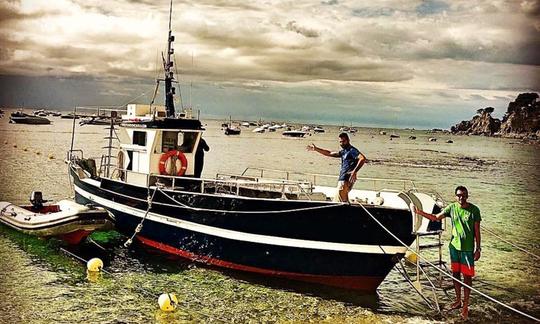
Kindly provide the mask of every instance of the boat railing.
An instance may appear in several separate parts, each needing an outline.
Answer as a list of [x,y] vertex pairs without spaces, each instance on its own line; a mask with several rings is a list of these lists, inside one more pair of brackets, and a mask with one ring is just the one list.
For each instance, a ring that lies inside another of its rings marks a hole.
[[168,189],[178,189],[190,184],[195,185],[188,190],[195,190],[201,193],[225,193],[239,196],[246,195],[245,190],[250,190],[260,192],[271,192],[281,194],[281,197],[288,197],[295,196],[299,198],[304,198],[312,201],[313,187],[310,182],[302,181],[294,181],[279,179],[259,179],[251,177],[242,177],[233,175],[219,174],[215,179],[211,178],[198,178],[168,175],[164,175],[156,173],[142,173],[114,167],[110,177],[104,177],[114,181],[129,182],[133,181],[129,177],[136,174],[145,178],[144,183],[139,184],[149,187],[158,185]]
[[[320,185],[323,183],[328,184],[331,180],[335,182],[338,178],[338,176],[334,175],[311,173],[291,171],[256,167],[246,167],[240,176],[247,177],[252,174],[256,177],[263,179],[269,175],[277,175],[281,174],[285,180],[300,179],[311,182],[313,186]],[[395,187],[390,189],[400,190],[409,191],[407,190],[417,191],[416,186],[412,180],[406,179],[373,178],[370,177],[358,177],[355,186],[361,185],[371,184],[370,188],[365,189],[378,190],[384,190],[383,186],[388,185]]]
[[[66,161],[70,161],[80,159],[84,159],[84,154],[83,150],[79,149],[71,149],[66,152]],[[80,153],[80,157],[79,155]]]

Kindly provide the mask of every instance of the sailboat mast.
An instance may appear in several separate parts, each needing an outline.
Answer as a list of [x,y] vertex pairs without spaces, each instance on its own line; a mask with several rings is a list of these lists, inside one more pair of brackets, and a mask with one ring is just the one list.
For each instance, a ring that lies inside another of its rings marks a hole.
[[171,24],[172,16],[172,0],[171,0],[170,5],[169,24],[169,28],[167,46],[167,52],[166,61],[164,62],[165,82],[165,99],[166,113],[167,117],[174,117],[175,115],[174,99],[175,89],[172,85],[174,78],[174,74],[172,70],[173,62],[171,59],[172,54],[174,54],[174,49],[172,48],[172,44],[175,38],[172,34],[172,28]]

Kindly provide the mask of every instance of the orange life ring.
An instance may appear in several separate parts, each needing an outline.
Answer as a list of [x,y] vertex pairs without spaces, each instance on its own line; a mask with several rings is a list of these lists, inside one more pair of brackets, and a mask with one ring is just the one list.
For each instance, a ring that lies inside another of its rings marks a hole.
[[163,175],[168,174],[166,168],[166,161],[170,158],[174,156],[175,156],[180,160],[181,164],[181,166],[176,175],[181,176],[185,174],[188,165],[187,160],[183,152],[176,150],[172,150],[170,151],[162,154],[162,155],[159,162],[159,172]]

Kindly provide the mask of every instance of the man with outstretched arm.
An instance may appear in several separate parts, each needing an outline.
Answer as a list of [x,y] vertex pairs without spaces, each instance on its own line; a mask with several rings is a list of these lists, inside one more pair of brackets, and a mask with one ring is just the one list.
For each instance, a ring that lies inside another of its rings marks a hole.
[[315,151],[323,155],[333,157],[341,157],[341,168],[337,186],[338,191],[334,201],[349,202],[348,195],[354,184],[357,178],[357,173],[366,161],[366,157],[357,149],[350,144],[350,140],[347,133],[341,133],[339,136],[339,143],[342,149],[337,152],[320,148],[313,144],[308,145],[307,149],[310,151]]
[[[435,215],[431,214],[415,209],[416,213],[434,221],[439,221],[445,217],[451,217],[452,223],[452,238],[449,246],[452,272],[455,279],[460,280],[463,273],[463,280],[465,284],[472,286],[472,278],[475,274],[474,267],[474,261],[480,260],[481,252],[481,240],[480,227],[481,217],[479,208],[471,203],[467,202],[468,196],[468,190],[462,186],[458,186],[455,190],[456,199],[457,201],[449,205],[442,211]],[[462,308],[462,317],[467,320],[470,293],[470,289],[463,286],[464,296],[462,305],[461,300],[461,285],[458,281],[454,281],[454,285],[456,296],[456,301],[450,306],[450,310]]]

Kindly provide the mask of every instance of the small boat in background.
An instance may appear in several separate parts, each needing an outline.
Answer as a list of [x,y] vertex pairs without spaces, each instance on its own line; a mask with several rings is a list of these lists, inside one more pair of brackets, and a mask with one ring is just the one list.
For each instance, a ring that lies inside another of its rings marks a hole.
[[400,135],[394,133],[390,135],[391,140],[393,138],[400,138]]
[[18,111],[11,114],[10,121],[11,123],[26,124],[49,124],[52,122],[46,118],[42,117],[29,115],[25,113]]
[[113,228],[112,220],[109,214],[104,208],[87,205],[81,205],[69,200],[62,200],[55,204],[43,204],[48,201],[43,200],[41,192],[32,192],[30,201],[33,205],[25,206],[18,206],[8,202],[0,202],[0,222],[18,231],[28,234],[43,237],[56,237],[63,240],[69,244],[75,245],[79,243],[91,233],[97,230],[107,230]]
[[59,116],[63,119],[78,119],[81,117],[78,115],[74,115],[73,113],[69,113],[67,114]]
[[282,134],[283,136],[288,137],[295,137],[300,138],[298,137],[303,137],[307,134],[308,134],[307,132],[299,130],[291,130],[289,131],[284,131]]
[[325,131],[322,127],[318,126],[317,126],[312,130],[316,133],[325,133]]
[[221,125],[224,129],[224,134],[227,135],[240,135],[241,131],[241,129],[239,126],[235,126],[233,125],[231,116],[229,116],[229,123],[225,123]]

